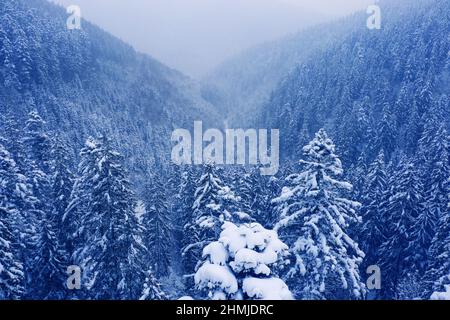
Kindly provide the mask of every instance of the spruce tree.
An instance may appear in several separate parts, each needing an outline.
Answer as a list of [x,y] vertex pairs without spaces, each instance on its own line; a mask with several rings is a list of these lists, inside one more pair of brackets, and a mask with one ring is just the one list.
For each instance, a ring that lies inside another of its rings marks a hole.
[[81,151],[82,161],[79,174],[82,176],[77,187],[78,199],[83,199],[88,202],[82,207],[87,211],[76,210],[76,200],[69,208],[69,212],[75,212],[80,215],[78,221],[77,240],[75,244],[74,260],[83,270],[83,284],[87,290],[84,294],[86,298],[107,300],[136,299],[140,297],[145,277],[145,265],[146,249],[142,242],[142,228],[134,213],[135,197],[130,185],[127,174],[122,164],[123,160],[121,155],[116,152],[107,138],[103,137],[98,140],[89,140],[86,147]]
[[[25,289],[25,275],[20,253],[20,233],[14,232],[13,225],[13,221],[17,219],[20,214],[19,208],[16,203],[20,198],[23,191],[22,179],[17,170],[16,165],[9,152],[0,143],[0,300],[22,299]],[[15,227],[26,227],[16,224]]]
[[173,242],[173,237],[172,222],[169,216],[169,210],[167,200],[165,193],[165,187],[161,180],[154,176],[151,183],[147,184],[144,195],[146,210],[143,219],[143,224],[146,229],[145,242],[149,252],[151,264],[157,277],[167,276],[169,272],[170,260]]
[[[54,256],[56,261],[61,261],[64,259],[57,243],[51,243],[51,234],[55,232],[54,220],[52,216],[53,208],[51,181],[52,175],[51,140],[48,134],[45,121],[41,117],[36,111],[32,111],[28,115],[24,131],[23,142],[26,147],[27,153],[25,160],[26,175],[30,182],[32,188],[33,200],[33,206],[28,217],[33,225],[35,236],[27,245],[24,262],[27,278],[27,298],[32,299],[41,299],[51,292],[58,290],[53,280],[49,280],[49,288],[46,288],[46,284],[42,281],[42,277],[47,277],[53,278],[54,274],[62,274],[61,266],[49,260],[50,256]],[[62,290],[62,283],[57,287]]]
[[2,16],[2,21],[4,22],[0,28],[0,42],[3,44],[0,48],[0,63],[3,67],[0,73],[1,78],[2,82],[1,83],[3,87],[10,88],[19,88],[20,86],[19,78],[18,76],[16,67],[14,63],[14,55],[13,44],[5,28],[5,26],[11,25],[7,23],[12,23],[11,18],[6,14]]
[[378,131],[376,143],[376,147],[378,152],[383,150],[387,159],[390,159],[392,153],[396,147],[396,136],[397,138],[395,127],[396,120],[394,115],[389,104],[385,103],[383,106],[382,118],[380,122],[378,127]]
[[266,226],[270,225],[271,215],[271,198],[269,196],[270,191],[268,190],[269,186],[269,178],[265,177],[260,174],[260,168],[257,166],[251,168],[248,172],[244,174],[240,182],[239,195],[241,199],[241,206],[240,210],[244,212],[248,212],[250,216],[263,225]]
[[150,268],[150,270],[146,272],[146,275],[144,281],[143,290],[139,299],[140,300],[165,300],[168,298],[167,296],[162,289],[160,284],[154,275],[152,270]]
[[284,267],[288,253],[288,246],[280,241],[276,232],[266,229],[257,223],[236,224],[225,221],[222,227],[222,231],[217,241],[212,242],[203,249],[204,261],[195,274],[195,283],[200,295],[213,300],[293,300],[292,294],[286,284],[278,276],[280,270]]
[[417,258],[416,255],[420,252],[422,245],[414,248],[412,240],[414,230],[419,227],[415,221],[423,221],[419,219],[424,210],[423,205],[423,186],[413,163],[403,158],[397,167],[397,174],[393,177],[388,201],[385,205],[386,214],[385,225],[387,225],[384,243],[380,246],[378,263],[383,273],[383,284],[381,294],[383,298],[391,299],[397,297],[397,287],[401,279],[411,273],[417,272],[424,258]]
[[174,225],[176,238],[179,243],[182,259],[183,273],[193,272],[192,271],[197,262],[195,257],[190,254],[183,254],[182,249],[198,241],[196,232],[192,226],[193,216],[193,212],[192,207],[195,200],[194,196],[196,188],[195,185],[195,173],[191,168],[187,168],[182,172],[181,183],[176,199],[176,209],[175,207],[176,219],[181,222]]
[[[436,234],[434,236],[430,248],[428,252],[429,262],[425,278],[426,289],[424,298],[428,298],[433,291],[444,291],[444,284],[449,284],[449,278],[447,277],[450,273],[450,192],[449,194],[447,204],[447,210],[439,217]],[[450,178],[448,178],[446,187],[450,189]]]
[[288,176],[286,180],[289,186],[284,187],[280,196],[272,201],[278,205],[280,213],[280,220],[275,227],[281,234],[281,238],[289,245],[292,256],[295,260],[288,274],[292,289],[299,299],[327,299],[331,298],[352,299],[360,299],[364,297],[365,288],[361,281],[358,268],[364,256],[358,245],[346,232],[351,223],[357,223],[362,222],[357,213],[360,204],[344,197],[353,188],[349,183],[338,180],[343,174],[342,163],[335,153],[335,146],[322,128],[310,143],[303,149],[304,159],[299,162],[303,168],[302,172]]
[[74,176],[70,168],[71,164],[69,158],[68,148],[60,138],[56,138],[52,146],[52,156],[53,160],[52,175],[52,182],[51,191],[52,189],[53,211],[51,216],[52,224],[56,230],[59,244],[63,244],[67,234],[64,229],[62,221],[69,204],[71,193],[73,189],[74,180]]
[[34,258],[33,264],[35,268],[28,293],[28,297],[32,299],[45,300],[60,300],[65,298],[66,294],[66,278],[67,280],[66,270],[69,265],[66,260],[67,255],[61,248],[52,222],[52,218],[46,215],[39,227],[35,247],[36,256]]
[[191,242],[183,248],[183,255],[188,256],[188,260],[196,263],[187,267],[192,273],[201,259],[201,252],[203,247],[218,237],[221,231],[222,221],[231,220],[237,207],[238,199],[227,185],[226,187],[216,173],[215,164],[209,163],[204,166],[203,173],[197,182],[197,187],[194,196],[195,199],[192,208],[192,220],[185,225],[185,232],[189,235]]
[[362,270],[366,269],[368,266],[377,264],[378,258],[378,250],[384,239],[386,224],[384,212],[385,208],[386,192],[388,188],[388,181],[384,159],[384,152],[380,153],[373,163],[370,165],[363,189],[362,194],[362,202],[363,206],[361,212],[363,222],[359,233],[358,240],[365,255],[364,262],[362,266]]

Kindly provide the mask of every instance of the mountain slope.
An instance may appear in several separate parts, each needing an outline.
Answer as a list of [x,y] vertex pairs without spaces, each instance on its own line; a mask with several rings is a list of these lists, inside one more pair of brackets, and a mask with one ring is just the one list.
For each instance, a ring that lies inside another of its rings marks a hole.
[[283,156],[294,158],[298,156],[304,143],[321,127],[325,127],[335,140],[341,154],[346,162],[355,163],[360,156],[369,161],[373,160],[381,149],[389,157],[403,153],[411,155],[415,153],[426,122],[435,121],[436,126],[441,124],[448,128],[449,122],[449,44],[448,31],[450,27],[449,2],[440,0],[426,0],[418,2],[399,1],[395,2],[382,2],[383,21],[382,30],[370,30],[366,28],[362,13],[359,20],[361,25],[353,25],[353,31],[348,34],[343,41],[312,57],[297,67],[274,91],[269,102],[261,107],[262,119],[261,126],[281,128]]
[[[226,111],[230,122],[239,125],[245,125],[248,118],[253,118],[258,109],[269,99],[272,92],[279,83],[283,79],[298,65],[337,42],[342,41],[343,37],[351,31],[353,24],[349,22],[353,17],[334,22],[332,27],[328,24],[319,25],[285,37],[276,41],[269,42],[253,47],[240,54],[229,59],[220,65],[202,80],[204,95],[216,104],[221,106],[221,110]],[[242,112],[247,116],[242,118]]]
[[49,128],[60,134],[78,150],[80,146],[89,135],[103,134],[111,137],[126,156],[129,167],[136,173],[146,173],[149,165],[165,163],[160,157],[170,157],[170,135],[173,128],[191,126],[196,118],[211,123],[217,118],[215,108],[202,98],[198,86],[186,77],[149,57],[135,52],[131,47],[86,21],[82,21],[82,30],[67,30],[66,25],[67,15],[64,9],[42,0],[7,0],[0,3],[0,44],[0,107],[2,115],[13,115],[20,124],[30,110],[37,110],[47,122]]

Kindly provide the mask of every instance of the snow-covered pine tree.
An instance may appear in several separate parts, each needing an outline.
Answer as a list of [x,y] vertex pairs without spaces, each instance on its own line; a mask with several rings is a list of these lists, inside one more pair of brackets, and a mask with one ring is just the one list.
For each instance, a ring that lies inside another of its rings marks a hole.
[[[145,278],[145,265],[146,249],[141,240],[142,230],[134,211],[136,201],[127,176],[126,171],[122,165],[122,156],[114,150],[107,138],[101,137],[98,141],[89,140],[86,147],[80,155],[84,158],[80,167],[81,180],[78,189],[80,194],[76,197],[89,201],[83,207],[87,211],[76,213],[81,214],[77,240],[74,260],[83,270],[83,284],[88,290],[84,292],[86,298],[97,299],[138,299],[141,295]],[[69,210],[76,209],[69,205]]]
[[42,171],[42,174],[48,175],[51,171],[51,140],[46,130],[46,124],[37,111],[31,111],[28,115],[24,131],[23,143],[26,145],[28,154],[28,160],[34,164],[36,168],[33,169]]
[[350,191],[352,187],[349,183],[338,180],[343,173],[342,165],[335,153],[335,146],[322,128],[314,138],[303,150],[305,159],[299,162],[304,167],[301,173],[291,175],[287,177],[288,186],[284,187],[280,196],[272,201],[278,205],[280,212],[280,220],[277,224],[275,230],[281,232],[281,238],[289,245],[292,255],[295,260],[288,274],[290,286],[298,298],[307,299],[360,299],[364,297],[365,288],[360,279],[359,268],[364,256],[358,245],[346,232],[351,223],[360,223],[361,220],[357,213],[360,203],[345,198],[346,193]]
[[359,156],[357,161],[348,172],[349,179],[352,183],[353,187],[353,191],[352,194],[355,199],[362,199],[364,196],[364,190],[367,178],[366,176],[368,173],[369,169],[366,163],[367,157],[365,153],[364,153]]
[[66,294],[66,283],[67,277],[66,272],[68,264],[66,260],[67,256],[66,252],[60,247],[52,219],[47,213],[38,229],[37,240],[35,246],[36,255],[34,258],[33,264],[35,267],[27,295],[30,299],[47,300],[60,300],[65,298]]
[[422,172],[424,172],[425,198],[425,210],[419,219],[427,221],[419,222],[423,227],[417,230],[421,232],[413,236],[415,237],[421,237],[423,243],[428,244],[421,249],[428,251],[421,255],[427,257],[424,277],[425,277],[426,288],[424,298],[428,298],[433,290],[443,290],[441,279],[447,275],[445,274],[450,272],[445,266],[446,262],[442,257],[448,249],[445,249],[446,242],[445,235],[449,230],[445,228],[446,222],[445,220],[450,211],[450,209],[447,205],[450,192],[450,184],[448,180],[450,176],[450,139],[444,125],[435,120],[434,116],[426,123],[422,138],[419,142],[419,148],[422,161]]
[[42,299],[48,294],[52,295],[55,291],[63,289],[63,282],[57,284],[50,279],[48,288],[46,283],[42,281],[42,277],[48,277],[53,279],[54,275],[63,275],[64,271],[59,263],[64,259],[63,254],[59,247],[58,243],[51,243],[56,226],[54,225],[52,199],[52,167],[51,148],[52,142],[46,130],[46,124],[37,111],[32,111],[28,115],[24,131],[23,142],[26,147],[27,152],[25,163],[26,175],[30,182],[34,199],[33,207],[28,218],[34,223],[34,228],[36,236],[25,249],[27,259],[24,259],[25,270],[28,280],[27,298],[32,299]]
[[[198,238],[196,233],[192,226],[193,216],[193,212],[192,207],[195,200],[194,196],[196,190],[195,181],[195,174],[193,168],[187,167],[182,173],[180,189],[179,190],[176,199],[175,213],[177,221],[181,221],[174,226],[175,230],[175,236],[179,244],[180,250],[193,243],[197,243]],[[190,254],[182,254],[182,264],[184,273],[192,272],[197,262],[197,258]]]
[[84,147],[80,153],[80,162],[78,168],[78,173],[74,183],[66,210],[62,218],[62,228],[61,233],[65,235],[64,247],[70,257],[69,261],[74,264],[74,259],[73,255],[81,240],[79,232],[82,228],[82,219],[83,217],[89,209],[88,204],[91,203],[91,198],[92,194],[89,191],[93,189],[93,181],[96,172],[91,169],[95,168],[96,164],[99,160],[95,151],[97,147],[97,141],[91,137],[87,139]]
[[[27,174],[30,179],[35,199],[32,212],[36,221],[35,229],[36,233],[31,249],[32,255],[28,258],[32,260],[27,262],[27,270],[28,282],[27,297],[31,299],[59,299],[64,297],[64,282],[66,261],[66,254],[61,248],[56,233],[60,226],[60,217],[56,217],[56,212],[53,205],[54,201],[53,195],[52,181],[54,162],[52,156],[52,142],[47,133],[45,127],[45,123],[38,113],[34,111],[29,113],[29,117],[26,123],[23,139],[28,151],[26,160]],[[42,279],[48,279],[43,282]]]
[[422,122],[421,117],[415,105],[409,108],[408,120],[406,122],[408,123],[404,129],[403,127],[403,137],[405,148],[404,146],[405,151],[409,154],[415,154],[417,151],[417,143],[420,138],[420,134],[422,129]]
[[384,159],[384,153],[381,151],[376,159],[369,167],[367,176],[363,187],[361,200],[363,205],[361,211],[363,223],[358,233],[358,240],[365,255],[361,270],[365,270],[369,265],[375,265],[378,261],[378,251],[384,239],[386,225],[384,212],[385,210],[384,206],[385,204],[388,179]]
[[52,149],[53,166],[52,169],[53,176],[52,177],[52,189],[53,211],[51,217],[53,226],[56,228],[58,239],[61,245],[66,236],[66,234],[62,225],[62,219],[65,213],[69,203],[72,190],[73,190],[74,176],[70,168],[71,164],[69,157],[68,147],[65,144],[58,136],[53,142]]
[[267,221],[264,222],[264,225],[268,228],[274,228],[275,224],[279,221],[278,211],[276,207],[276,204],[272,202],[272,199],[277,198],[281,191],[280,183],[280,179],[274,176],[268,178],[266,185],[267,187],[267,194],[268,201],[265,216],[267,217]]
[[[416,225],[418,221],[425,221],[418,218],[424,213],[423,202],[423,186],[414,164],[405,158],[402,158],[396,170],[397,174],[393,177],[388,201],[385,205],[386,214],[388,217],[385,221],[386,229],[384,242],[380,247],[378,264],[383,272],[383,285],[381,291],[381,296],[386,299],[397,298],[397,287],[401,279],[411,273],[416,273],[419,269],[426,257],[419,257],[423,250],[423,244],[416,243],[419,247],[414,247],[412,239],[414,230],[417,230],[423,226]],[[416,239],[417,242],[422,239]]]
[[437,106],[431,111],[437,114],[429,116],[425,124],[425,128],[419,143],[419,154],[422,166],[422,170],[425,174],[424,181],[425,195],[428,208],[437,219],[447,210],[447,197],[450,191],[446,182],[450,174],[450,139],[443,120],[443,116],[438,116],[444,111],[440,111]]
[[28,39],[23,29],[19,27],[14,31],[15,37],[13,44],[14,52],[14,64],[16,68],[18,78],[20,82],[20,88],[27,88],[30,82],[31,64],[31,58],[29,50]]
[[168,276],[169,270],[171,253],[173,248],[173,235],[172,224],[164,185],[159,178],[155,176],[150,179],[153,180],[146,185],[143,196],[146,209],[143,218],[143,224],[146,230],[145,239],[145,244],[149,251],[149,263],[152,267],[157,277]]
[[194,195],[195,199],[192,208],[192,220],[185,225],[185,231],[191,238],[191,242],[184,247],[182,251],[183,255],[188,256],[187,260],[192,261],[196,261],[196,265],[188,266],[190,272],[194,272],[198,263],[201,259],[202,248],[217,238],[221,231],[222,223],[227,220],[231,220],[233,215],[238,207],[237,203],[239,200],[227,185],[226,187],[216,173],[215,164],[209,163],[204,166],[203,173],[197,182],[197,188]]
[[0,42],[3,44],[0,48],[0,63],[3,67],[0,73],[1,81],[2,86],[9,88],[19,88],[20,84],[15,64],[14,63],[14,55],[13,44],[11,40],[8,36],[7,30],[5,30],[5,26],[9,26],[12,21],[12,19],[6,14],[2,16],[2,21],[4,22],[0,28]]
[[392,108],[389,104],[385,103],[383,106],[382,118],[379,124],[378,131],[378,136],[376,140],[376,149],[379,151],[383,150],[387,159],[390,159],[392,153],[395,149],[396,145],[396,134],[395,125],[396,121],[395,117],[392,112],[391,108]]
[[260,174],[260,169],[258,166],[254,166],[243,175],[239,182],[239,196],[241,199],[241,210],[249,213],[250,216],[265,226],[270,226],[273,217],[270,193],[271,193],[270,187],[270,181],[271,177],[265,177]]
[[23,192],[23,185],[22,178],[18,173],[13,159],[8,151],[0,143],[0,300],[4,300],[19,299],[23,297],[25,286],[25,279],[23,267],[21,260],[19,241],[20,243],[20,234],[13,231],[13,220],[20,215],[17,205],[16,200],[21,198],[16,195]]
[[[445,291],[445,285],[450,284],[450,277],[447,276],[450,274],[450,193],[448,193],[447,200],[447,209],[440,215],[437,225],[437,231],[433,238],[428,254],[429,262],[426,274],[425,275],[425,282],[426,288],[424,298],[428,298],[433,291]],[[450,178],[448,178],[445,187],[450,189]]]
[[140,300],[165,300],[168,298],[162,289],[160,284],[154,275],[152,270],[150,270],[146,272],[146,276],[144,280],[143,290],[139,299]]
[[24,168],[24,156],[25,151],[22,143],[22,128],[17,121],[16,116],[12,111],[7,111],[2,113],[0,117],[1,124],[0,128],[1,132],[0,135],[3,135],[3,138],[1,142],[4,146],[10,153],[16,164],[17,168],[22,172]]
[[259,223],[248,223],[239,225],[226,221],[223,225],[219,240],[210,243],[203,250],[204,262],[195,274],[196,287],[204,298],[215,300],[289,300],[293,299],[292,295],[287,286],[278,276],[279,269],[284,266],[288,252],[288,247],[278,239],[278,234],[274,231],[265,229]]
[[22,298],[24,291],[24,279],[23,266],[19,258],[18,249],[13,236],[13,231],[11,221],[11,214],[0,200],[0,267],[1,265],[0,274],[0,300],[14,300]]
[[51,140],[47,133],[44,120],[40,116],[37,111],[31,111],[28,115],[24,131],[23,140],[27,153],[25,161],[25,174],[29,180],[32,188],[33,195],[36,200],[34,204],[34,215],[39,221],[43,220],[47,213],[52,212],[51,185],[51,170],[52,166],[51,151]]
[[348,102],[350,105],[345,108],[352,108],[347,111],[342,121],[337,130],[338,134],[336,136],[340,138],[336,142],[345,153],[341,155],[342,160],[352,163],[361,155],[361,151],[364,147],[365,141],[368,141],[370,137],[369,135],[371,127],[370,126],[371,121],[368,112],[370,109],[370,103],[367,98],[360,103],[353,103],[353,101]]
[[[15,182],[8,185],[6,194],[8,194],[16,209],[13,211],[14,217],[12,220],[12,225],[14,232],[14,236],[17,240],[20,247],[20,253],[22,261],[28,260],[28,254],[32,248],[36,233],[36,227],[37,223],[34,214],[34,205],[38,200],[32,196],[32,186],[28,181],[27,177],[23,174],[25,167],[25,158],[23,155],[23,148],[21,142],[21,132],[13,114],[4,114],[6,121],[3,125],[4,133],[6,138],[0,137],[0,144],[4,145],[5,159],[14,160],[2,162],[3,172],[8,174],[11,179],[8,180]],[[16,152],[12,153],[5,150],[13,150]]]

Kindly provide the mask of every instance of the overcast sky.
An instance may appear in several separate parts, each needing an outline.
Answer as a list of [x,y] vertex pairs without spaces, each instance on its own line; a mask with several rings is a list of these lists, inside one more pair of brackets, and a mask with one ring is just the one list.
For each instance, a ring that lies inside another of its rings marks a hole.
[[195,78],[199,78],[230,56],[259,43],[272,40],[297,31],[309,25],[366,8],[373,0],[51,0],[67,6],[73,4],[79,5],[83,17],[131,44],[138,50],[149,54],[162,62]]

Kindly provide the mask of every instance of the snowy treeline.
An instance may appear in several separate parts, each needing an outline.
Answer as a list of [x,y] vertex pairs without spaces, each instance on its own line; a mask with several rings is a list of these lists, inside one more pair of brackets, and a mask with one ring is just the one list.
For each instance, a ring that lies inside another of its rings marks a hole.
[[[323,129],[303,149],[303,155],[297,166],[285,170],[280,178],[260,176],[257,169],[218,167],[211,163],[200,167],[174,168],[165,182],[157,171],[142,189],[132,185],[121,155],[117,152],[113,142],[105,137],[89,138],[80,152],[80,163],[75,167],[67,151],[67,142],[49,135],[45,122],[37,112],[31,112],[23,128],[11,119],[2,123],[0,136],[1,238],[0,257],[1,297],[5,299],[163,299],[189,295],[195,298],[234,299],[362,299],[367,297],[392,298],[430,298],[433,291],[445,291],[448,285],[449,265],[449,223],[448,210],[449,180],[439,173],[430,187],[432,198],[427,195],[412,163],[402,160],[391,177],[381,154],[369,168],[363,183],[366,191],[355,200],[351,183],[343,181],[344,171],[333,143]],[[369,293],[365,285],[366,269],[370,265],[380,265],[383,283],[381,291]],[[81,290],[68,290],[67,285],[67,266],[81,266]],[[448,157],[448,144],[443,144],[440,157]],[[448,170],[449,162],[440,162],[439,170]],[[7,132],[15,132],[14,138]]]
[[[65,143],[59,139],[51,138],[45,128],[45,123],[36,112],[31,112],[23,130],[16,137],[1,135],[0,141],[0,191],[1,224],[0,245],[0,297],[4,299],[64,299],[75,298],[98,299],[137,299],[141,297],[156,299],[165,297],[154,276],[147,246],[151,247],[152,241],[145,242],[147,234],[144,222],[149,214],[154,228],[155,214],[150,210],[142,213],[137,206],[136,196],[130,184],[127,172],[124,168],[122,156],[116,152],[107,138],[89,139],[79,155],[81,159],[77,172],[73,170]],[[72,293],[66,286],[67,276],[66,271],[70,265],[78,265],[82,271],[81,281],[87,290]],[[2,129],[13,129],[15,124],[9,121],[2,123]],[[11,145],[16,143],[21,147],[10,153]]]
[[[448,21],[449,1],[426,0],[413,2],[405,1],[380,2],[385,23],[381,30],[373,32],[357,27],[346,38],[298,65],[276,89],[265,106],[261,126],[285,127],[281,145],[285,161],[295,164],[303,152],[303,147],[314,133],[323,126],[336,144],[338,153],[347,168],[345,176],[354,186],[352,197],[361,203],[362,228],[352,228],[350,232],[366,256],[362,263],[363,271],[370,265],[379,265],[383,275],[381,291],[368,293],[372,297],[392,299],[428,298],[433,289],[444,291],[448,269],[448,254],[443,247],[448,243],[449,195],[449,118],[449,62]],[[363,22],[359,14],[352,19]]]
[[[207,165],[179,167],[169,165],[171,129],[205,117],[220,119],[217,110],[203,100],[195,86],[181,75],[148,58],[137,54],[128,46],[85,22],[82,31],[68,32],[65,28],[65,11],[41,0],[2,0],[0,8],[0,299],[175,299],[179,297],[234,299],[441,299],[447,297],[450,284],[450,234],[449,83],[448,0],[424,0],[405,7],[386,9],[386,28],[370,34],[357,28],[330,47],[317,43],[320,53],[309,56],[278,85],[267,103],[259,107],[263,115],[240,119],[250,125],[255,119],[262,128],[282,128],[282,166],[277,177],[260,176],[258,168]],[[368,266],[378,266],[381,271],[381,290],[370,290],[366,285]],[[68,266],[81,267],[81,289],[68,290]],[[364,19],[354,18],[339,23],[360,23],[365,27]]]

